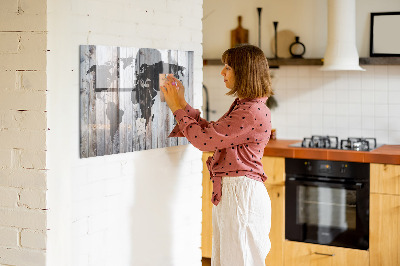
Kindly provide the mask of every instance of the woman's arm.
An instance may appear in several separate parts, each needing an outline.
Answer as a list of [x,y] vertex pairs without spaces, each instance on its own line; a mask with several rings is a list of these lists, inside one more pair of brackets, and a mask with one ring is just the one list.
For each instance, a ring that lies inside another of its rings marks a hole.
[[[183,85],[179,80],[172,76],[168,76],[164,86],[160,88],[171,111],[174,112],[178,109],[183,109],[186,113],[186,114],[194,119],[203,127],[210,125],[208,121],[200,117],[200,111],[190,106],[186,101],[184,95],[185,89]],[[182,137],[184,136],[180,131],[177,124],[168,137]]]
[[251,142],[258,142],[257,132],[259,132],[259,127],[266,127],[262,123],[257,124],[253,114],[248,110],[238,109],[233,111],[227,116],[221,119],[217,122],[211,123],[206,127],[201,127],[197,121],[185,114],[186,113],[182,110],[177,109],[174,113],[175,118],[178,122],[180,131],[189,141],[194,146],[202,151],[211,151],[211,150],[228,148]]

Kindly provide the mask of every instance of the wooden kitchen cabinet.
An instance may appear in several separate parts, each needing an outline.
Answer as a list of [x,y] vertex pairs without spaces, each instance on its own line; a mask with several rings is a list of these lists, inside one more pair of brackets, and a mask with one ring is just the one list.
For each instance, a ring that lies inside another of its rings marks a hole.
[[371,182],[370,209],[370,266],[383,266],[400,265],[400,183],[400,165],[378,164],[370,164],[371,172],[370,176]]
[[394,195],[374,194],[376,193],[370,195],[370,254],[371,266],[385,266],[400,265],[400,196]]
[[284,251],[285,255],[284,264],[286,266],[353,266],[364,266],[369,265],[369,255],[368,251],[345,248],[313,244],[290,241],[286,240],[284,244]]
[[271,230],[269,235],[271,243],[271,249],[266,259],[266,266],[270,266],[283,265],[284,236],[285,234],[285,187],[284,188],[285,180],[285,158],[281,157],[275,157],[263,156],[262,161],[264,171],[268,177],[265,183],[271,202]]
[[378,193],[396,195],[400,195],[400,165],[382,164],[378,164],[370,163],[370,189],[371,193]]
[[202,232],[201,239],[202,257],[211,258],[212,252],[212,207],[213,205],[211,201],[212,191],[212,183],[210,180],[210,175],[206,163],[208,157],[214,154],[210,152],[204,152],[202,156],[203,166],[203,179],[202,184],[203,188],[202,197]]
[[[284,169],[284,165],[285,159],[282,157],[263,157],[262,161],[264,168],[264,170],[268,178],[265,184],[266,187],[271,200],[272,210],[272,216],[270,238],[272,246],[270,251],[266,259],[266,265],[269,266],[283,265],[284,223],[284,182],[285,178]],[[212,205],[211,201],[212,189],[212,184],[210,181],[210,176],[206,164],[208,157],[213,155],[210,151],[203,153],[203,179],[202,210],[202,257],[210,258],[212,254]]]
[[271,243],[271,249],[268,254],[266,258],[266,266],[270,266],[283,265],[284,236],[285,232],[285,224],[284,220],[285,214],[284,212],[285,208],[285,204],[284,200],[285,196],[285,187],[283,186],[271,185],[265,184],[271,201],[271,228],[269,236]]
[[261,161],[262,162],[264,171],[268,178],[265,182],[265,184],[274,185],[285,185],[285,158],[281,157],[278,157],[264,156]]

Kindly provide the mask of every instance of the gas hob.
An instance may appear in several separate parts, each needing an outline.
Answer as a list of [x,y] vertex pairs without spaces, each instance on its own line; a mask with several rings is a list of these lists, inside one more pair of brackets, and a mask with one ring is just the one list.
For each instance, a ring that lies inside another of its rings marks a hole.
[[310,137],[306,137],[300,142],[289,145],[289,146],[294,147],[310,148],[333,149],[343,150],[366,151],[370,151],[377,148],[377,147],[382,146],[377,144],[376,138],[352,137],[345,139],[338,140],[340,139],[336,136],[324,136],[314,135]]

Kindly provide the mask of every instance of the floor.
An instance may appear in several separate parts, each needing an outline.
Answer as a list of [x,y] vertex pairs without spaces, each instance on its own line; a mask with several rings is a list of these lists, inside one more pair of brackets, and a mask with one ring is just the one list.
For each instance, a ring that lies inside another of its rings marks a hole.
[[203,256],[202,261],[202,266],[211,266],[211,259],[209,258],[204,258]]

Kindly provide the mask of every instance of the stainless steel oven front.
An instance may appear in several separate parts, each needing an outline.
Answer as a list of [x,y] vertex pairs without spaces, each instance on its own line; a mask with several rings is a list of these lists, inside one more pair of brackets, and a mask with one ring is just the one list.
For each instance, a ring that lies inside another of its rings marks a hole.
[[369,164],[365,163],[298,159],[287,158],[285,162],[286,176],[285,217],[285,236],[288,240],[367,250],[369,245]]

